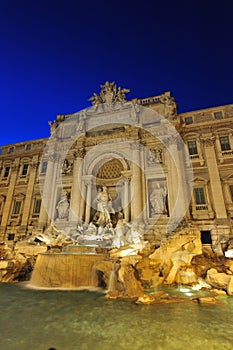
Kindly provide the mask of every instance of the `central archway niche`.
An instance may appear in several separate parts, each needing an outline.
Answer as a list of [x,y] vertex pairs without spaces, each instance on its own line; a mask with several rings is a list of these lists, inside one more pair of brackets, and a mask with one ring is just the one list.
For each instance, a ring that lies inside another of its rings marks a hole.
[[106,154],[100,158],[102,159],[96,159],[92,164],[89,169],[89,174],[92,175],[92,191],[90,221],[95,221],[95,217],[97,210],[95,201],[99,188],[106,187],[109,194],[112,200],[112,206],[116,214],[111,215],[113,225],[115,225],[117,221],[119,213],[123,213],[125,218],[129,221],[130,210],[128,201],[129,197],[130,188],[128,179],[126,179],[125,174],[129,172],[130,167],[127,161],[121,156],[114,154]]

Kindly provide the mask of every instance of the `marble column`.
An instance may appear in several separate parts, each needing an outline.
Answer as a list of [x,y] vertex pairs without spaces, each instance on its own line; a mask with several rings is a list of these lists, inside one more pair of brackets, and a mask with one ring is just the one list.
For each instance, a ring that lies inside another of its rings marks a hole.
[[144,163],[145,165],[145,160],[146,154],[145,147],[143,147],[140,153],[141,157],[141,170],[142,168],[141,175],[141,180],[142,198],[142,203],[143,215],[143,219],[144,223],[148,223],[147,203],[147,196],[148,196],[147,192],[147,188],[145,172],[145,168]]
[[122,203],[124,215],[124,219],[128,222],[130,221],[130,184],[130,180],[132,175],[131,171],[122,171],[121,173],[123,180],[123,199]]
[[88,178],[86,176],[85,182],[87,187],[86,194],[86,200],[85,217],[85,222],[88,223],[90,222],[91,209],[92,197],[92,175],[89,175]]
[[142,212],[142,198],[141,183],[141,179],[140,158],[140,150],[141,148],[139,143],[135,143],[131,145],[131,148],[133,152],[132,159],[132,169],[131,190],[131,220],[135,220],[136,219],[141,220]]
[[85,203],[86,195],[87,187],[84,180],[82,178],[81,185],[81,196],[80,205],[79,216],[82,222],[83,220],[84,222],[85,216],[85,207],[86,201]]
[[74,158],[73,169],[72,190],[71,196],[70,209],[70,218],[71,222],[77,222],[82,219],[81,216],[81,207],[82,195],[81,191],[82,181],[81,183],[82,176],[83,160],[84,154],[83,150],[79,150],[74,154],[75,160]]
[[124,218],[126,222],[129,222],[130,218],[129,207],[129,179],[125,179],[124,182],[124,201],[123,206]]

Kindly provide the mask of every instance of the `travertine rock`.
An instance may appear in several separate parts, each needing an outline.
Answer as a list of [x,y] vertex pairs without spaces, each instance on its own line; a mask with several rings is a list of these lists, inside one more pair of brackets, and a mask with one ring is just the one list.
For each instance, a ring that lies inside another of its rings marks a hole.
[[165,303],[170,303],[183,302],[187,302],[188,300],[184,298],[180,298],[175,296],[170,296],[164,292],[160,291],[157,292],[152,294],[147,295],[145,294],[137,299],[136,304],[146,304]]
[[233,294],[233,276],[231,276],[227,286],[227,294],[232,296]]
[[10,247],[5,244],[1,246],[0,251],[1,255],[0,266],[0,282],[9,282],[28,279],[34,264],[34,259],[38,252],[47,250],[47,246],[41,247],[43,246],[29,245],[21,242],[21,244],[17,244],[15,249],[11,249]]
[[219,302],[215,297],[214,297],[208,296],[210,297],[203,297],[195,298],[192,300],[201,304],[215,304]]
[[212,295],[217,296],[225,296],[228,294],[223,290],[215,289],[211,289],[211,291],[210,291]]
[[123,287],[123,296],[126,297],[132,298],[141,296],[144,294],[144,290],[139,280],[136,278],[135,273],[135,269],[125,261],[123,261],[125,260],[121,261],[121,266],[118,272],[118,278],[121,283],[122,283]]
[[233,260],[228,260],[225,264],[225,266],[229,267],[228,268],[231,272],[233,275]]
[[183,271],[183,270],[178,271],[177,278],[176,277],[176,282],[184,285],[188,285],[192,284],[197,283],[197,277],[195,273],[191,268],[187,268],[187,269]]
[[228,275],[225,273],[220,273],[215,269],[211,269],[207,271],[206,281],[214,287],[220,289],[226,290],[228,294],[229,295],[233,295],[233,276],[229,275]]
[[47,246],[33,245],[27,244],[23,244],[25,245],[16,245],[15,250],[15,252],[17,252],[24,255],[25,256],[29,257],[32,256],[37,256],[38,254],[45,253],[47,250]]
[[230,279],[229,275],[228,275],[224,273],[218,273],[218,271],[216,269],[212,268],[211,269],[207,271],[206,281],[215,288],[224,289],[226,290]]
[[[164,284],[171,284],[175,282],[181,282],[187,284],[196,282],[196,276],[194,272],[191,267],[191,261],[194,256],[202,253],[202,246],[199,231],[192,232],[188,232],[178,233],[169,238],[166,243],[159,248],[152,254],[149,256],[151,260],[151,265],[155,270],[160,271],[161,277],[165,277]],[[187,273],[184,272],[188,269]]]
[[154,288],[155,288],[163,284],[165,278],[160,276],[158,272],[156,276],[156,274],[153,274],[151,281],[151,287]]
[[0,263],[0,270],[3,270],[7,268],[9,263],[9,261],[5,260],[1,260]]

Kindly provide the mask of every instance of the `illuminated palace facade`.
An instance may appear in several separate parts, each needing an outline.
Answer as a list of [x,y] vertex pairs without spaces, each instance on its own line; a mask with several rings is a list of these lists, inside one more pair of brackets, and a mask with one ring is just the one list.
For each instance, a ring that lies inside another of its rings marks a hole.
[[[80,221],[90,224],[95,215],[94,199],[99,188],[105,186],[111,196],[115,213],[122,214],[126,222],[136,221],[144,230],[146,239],[159,240],[178,226],[189,227],[201,230],[202,243],[213,244],[232,237],[233,199],[233,104],[178,114],[175,100],[168,92],[148,98],[126,101],[125,97],[126,89],[117,88],[115,84],[107,82],[101,88],[100,96],[96,94],[92,97],[93,107],[73,114],[65,115],[58,115],[56,120],[50,124],[52,139],[48,148],[48,138],[44,138],[2,146],[0,157],[0,241],[14,242],[46,229],[52,222],[62,229],[68,225],[73,231]],[[60,215],[57,208],[62,201],[67,201],[67,211]],[[168,128],[166,122],[177,132],[167,137]],[[140,108],[151,111],[147,113],[140,112]],[[189,182],[192,193],[185,186]],[[178,184],[182,177],[184,186]],[[131,123],[125,123],[128,117]],[[177,134],[182,141],[177,141]]]

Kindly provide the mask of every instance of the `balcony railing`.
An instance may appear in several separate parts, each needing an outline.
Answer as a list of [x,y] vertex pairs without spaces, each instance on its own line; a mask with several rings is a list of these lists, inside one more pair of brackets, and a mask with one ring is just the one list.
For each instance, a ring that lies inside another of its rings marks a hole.
[[199,155],[197,154],[193,154],[195,155],[190,155],[190,159],[193,160],[199,159]]
[[205,210],[208,210],[208,204],[201,204],[199,205],[195,205],[195,209],[198,211],[203,210],[201,211]]
[[193,204],[192,207],[191,212],[192,210],[192,215],[193,219],[197,220],[208,219],[213,219],[215,215],[215,214],[211,206],[211,204]]
[[233,156],[233,150],[226,150],[221,152],[222,157],[226,158],[231,157]]

